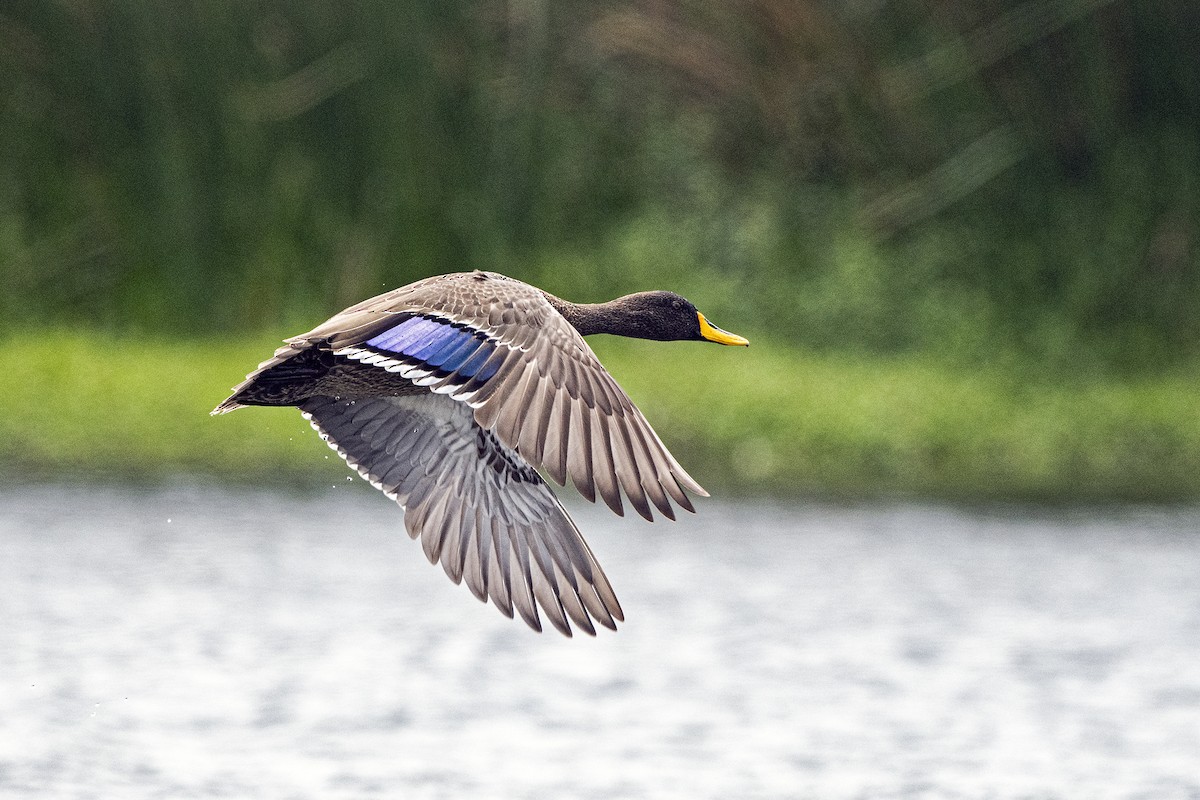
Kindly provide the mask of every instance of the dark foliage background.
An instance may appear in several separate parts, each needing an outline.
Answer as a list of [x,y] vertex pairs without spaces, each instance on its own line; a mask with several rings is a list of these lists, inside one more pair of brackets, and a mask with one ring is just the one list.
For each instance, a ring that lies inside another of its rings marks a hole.
[[440,2],[9,0],[0,10],[0,309],[5,327],[84,324],[101,329],[191,335],[286,325],[300,327],[352,301],[427,274],[479,267],[504,271],[581,301],[657,285],[680,289],[729,327],[818,349],[930,352],[966,362],[1015,356],[1057,370],[1152,370],[1195,357],[1200,341],[1200,39],[1200,5],[1182,0],[729,0],[725,2]]

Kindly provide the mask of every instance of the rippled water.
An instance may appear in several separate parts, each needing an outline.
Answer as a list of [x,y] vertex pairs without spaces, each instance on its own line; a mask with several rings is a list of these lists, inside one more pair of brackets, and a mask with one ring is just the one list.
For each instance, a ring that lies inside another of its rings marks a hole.
[[576,638],[534,634],[449,583],[401,531],[399,510],[377,495],[342,488],[312,497],[194,488],[136,491],[54,486],[0,490],[0,796],[7,798],[641,798],[1200,798],[1200,512],[976,513],[908,506],[767,508],[704,502],[700,515],[675,525],[619,520],[589,506],[574,511],[624,604],[628,620],[619,633]]

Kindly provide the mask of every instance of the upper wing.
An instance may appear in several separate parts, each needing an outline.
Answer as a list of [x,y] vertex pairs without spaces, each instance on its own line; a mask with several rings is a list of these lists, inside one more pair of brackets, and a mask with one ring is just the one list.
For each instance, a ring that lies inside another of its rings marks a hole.
[[471,406],[477,422],[536,468],[542,468],[561,485],[569,475],[576,488],[592,502],[598,493],[616,514],[623,514],[622,491],[641,516],[653,520],[651,504],[673,520],[673,504],[694,512],[687,491],[704,497],[708,494],[676,461],[640,411],[606,370],[582,337],[537,288],[499,275],[479,272],[435,276],[352,306],[308,333],[292,338],[264,363],[214,413],[235,409],[237,393],[259,375],[310,347],[327,348],[337,355],[392,373]]
[[[472,406],[477,422],[535,467],[542,467],[561,485],[568,475],[579,491],[592,502],[598,493],[615,513],[622,514],[621,490],[641,516],[652,520],[651,503],[668,517],[674,519],[673,503],[694,512],[686,491],[707,497],[705,490],[677,463],[638,408],[605,369],[579,333],[553,307],[539,290],[511,279],[483,274],[487,280],[455,282],[453,293],[436,284],[421,291],[382,296],[375,302],[350,309],[322,327],[334,332],[328,343],[335,353],[394,373]],[[307,341],[329,335],[320,328],[293,341]]]
[[519,456],[473,422],[469,408],[438,394],[345,400],[312,397],[300,407],[304,415],[332,447],[365,478],[405,508],[405,525],[411,537],[419,538],[430,562],[440,561],[448,576],[457,583],[464,580],[479,600],[490,599],[510,618],[515,610],[533,629],[542,630],[536,606],[540,606],[556,629],[571,636],[568,618],[591,635],[596,632],[591,620],[612,629],[623,616],[618,600],[594,556],[548,486]]

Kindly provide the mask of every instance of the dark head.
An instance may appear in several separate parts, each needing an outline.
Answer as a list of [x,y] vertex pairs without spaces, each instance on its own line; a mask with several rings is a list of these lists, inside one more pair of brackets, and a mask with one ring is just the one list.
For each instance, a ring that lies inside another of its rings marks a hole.
[[666,291],[653,291],[628,295],[603,304],[575,306],[568,318],[582,334],[606,333],[658,341],[692,340],[707,341],[728,345],[749,345],[746,339],[718,328],[710,323],[691,302],[675,293]]

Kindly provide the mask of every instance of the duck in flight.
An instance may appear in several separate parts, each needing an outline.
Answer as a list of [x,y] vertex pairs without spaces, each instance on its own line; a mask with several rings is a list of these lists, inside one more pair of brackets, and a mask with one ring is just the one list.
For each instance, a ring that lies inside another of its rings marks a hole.
[[624,614],[590,548],[538,470],[564,486],[567,476],[589,502],[599,496],[618,515],[625,513],[621,494],[642,517],[653,521],[652,507],[674,520],[674,506],[695,511],[687,492],[704,497],[708,493],[677,463],[645,418],[585,343],[584,336],[603,333],[661,341],[690,340],[747,346],[748,340],[712,325],[688,300],[668,291],[641,292],[598,304],[574,304],[500,274],[479,271],[430,277],[354,305],[309,332],[289,339],[211,412],[218,415],[246,406],[296,406],[326,442],[358,473],[403,508],[406,530],[456,584],[464,581],[478,600],[490,600],[511,619],[515,612],[533,629],[542,630],[538,606],[557,630],[570,637],[571,624],[594,636],[596,623],[614,630]]

